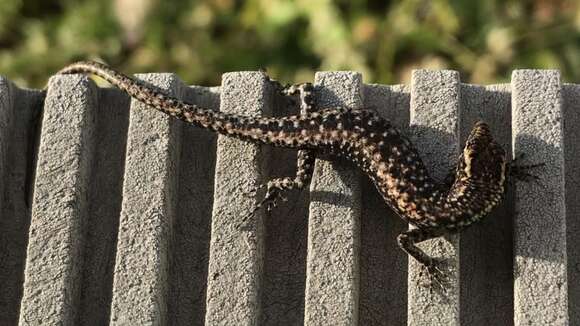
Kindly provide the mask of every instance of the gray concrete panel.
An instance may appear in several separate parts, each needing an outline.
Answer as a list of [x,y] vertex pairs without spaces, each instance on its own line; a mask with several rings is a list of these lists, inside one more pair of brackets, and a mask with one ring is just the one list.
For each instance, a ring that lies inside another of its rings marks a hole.
[[20,313],[20,325],[72,325],[76,319],[80,295],[84,240],[88,216],[87,211],[89,199],[88,191],[92,157],[96,104],[96,88],[85,76],[54,76],[49,82],[49,89],[45,103],[41,139],[39,151],[26,262],[24,289]]
[[[209,249],[215,168],[215,156],[217,136],[211,132],[183,123],[182,131],[181,154],[179,172],[177,213],[174,220],[174,228],[171,246],[170,282],[168,312],[169,319],[168,324],[173,325],[204,325],[205,311],[207,272],[209,257]],[[215,111],[219,110],[220,87],[204,87],[194,86],[183,89],[183,100]]]
[[[309,217],[306,292],[304,325],[354,325],[358,323],[360,232],[361,197],[360,173],[354,171],[352,165],[348,165],[343,162],[332,162],[317,160],[315,166],[314,177],[311,184],[311,200]],[[316,74],[315,83],[317,90],[317,102],[320,107],[341,107],[358,108],[362,107],[362,75],[352,72],[322,72]]]
[[38,129],[42,116],[43,94],[37,90],[18,89],[5,79],[0,79],[0,146],[1,150],[0,157],[0,218],[0,282],[2,290],[0,292],[0,325],[15,325],[18,321],[19,309],[23,291],[22,286],[24,279],[23,271],[25,266],[31,203],[32,183],[34,179],[36,142]]
[[[459,74],[455,71],[445,70],[441,71],[415,70],[412,75],[410,117],[410,129],[411,137],[432,176],[438,180],[442,180],[456,163],[459,152],[459,132],[460,85]],[[408,325],[459,325],[459,267],[458,263],[459,243],[457,234],[427,241],[419,245],[429,255],[444,260],[449,270],[446,274],[446,293],[437,290],[437,285],[432,292],[429,288],[429,283],[421,266],[413,259],[409,257],[408,312]]]
[[568,257],[568,298],[569,322],[572,326],[580,324],[580,214],[580,127],[580,85],[564,84],[562,90],[562,96],[564,107],[563,115],[564,129],[566,203],[566,238]]
[[[265,240],[264,277],[262,285],[261,298],[262,305],[260,325],[302,325],[304,320],[304,299],[306,272],[307,238],[309,198],[309,187],[305,187],[302,191],[295,190],[285,193],[286,202],[280,202],[277,208],[265,216]],[[291,150],[266,146],[264,151],[267,179],[279,177],[296,176],[296,150]],[[281,96],[277,96],[274,108],[273,116],[282,116],[299,113],[298,105],[289,106],[290,103]]]
[[[7,147],[9,146],[9,136],[13,129],[13,94],[12,90],[14,87],[10,81],[4,77],[0,75],[0,180],[6,179],[7,169],[8,151]],[[0,183],[0,194],[4,194],[5,183]]]
[[559,72],[552,70],[515,70],[512,76],[512,125],[513,151],[515,156],[525,154],[524,164],[544,162],[546,166],[533,172],[541,178],[540,182],[517,183],[515,195],[514,252],[515,257],[514,312],[515,325],[539,324],[544,325],[568,325],[566,234],[563,123],[560,76]]
[[[143,104],[132,99],[128,131],[122,205],[120,218],[110,318],[110,325],[163,325],[167,323],[168,285],[170,258],[170,242],[176,207],[180,128],[173,119],[162,113],[148,108]],[[183,86],[173,74],[150,74],[137,77],[168,91],[177,97],[181,96]]]
[[[244,216],[251,212],[263,194],[249,194],[251,189],[256,187],[264,181],[260,167],[261,153],[259,146],[220,135],[217,141],[214,200],[212,217],[209,266],[208,272],[206,325],[255,325],[259,322],[260,310],[260,287],[263,275],[264,241],[263,210],[259,211],[240,228],[238,226]],[[225,112],[257,116],[271,111],[272,97],[273,91],[264,73],[257,72],[224,73],[222,80],[220,110]]]
[[[417,265],[397,248],[395,237],[408,226],[388,209],[370,182],[346,162],[318,160],[310,191],[294,192],[270,214],[259,211],[243,229],[236,226],[264,195],[246,192],[273,177],[295,175],[295,151],[260,146],[224,137],[173,120],[132,100],[116,88],[97,88],[84,76],[56,76],[50,82],[42,116],[43,92],[20,89],[0,78],[0,325],[79,324],[216,325],[328,325],[450,325],[529,324],[572,325],[580,323],[579,240],[577,155],[580,87],[573,84],[561,85],[557,71],[522,70],[514,72],[512,84],[485,86],[460,84],[456,71],[415,71],[411,86],[363,85],[359,73],[327,72],[316,75],[319,107],[365,107],[387,118],[413,140],[433,175],[440,180],[457,163],[457,154],[476,119],[488,121],[496,138],[516,155],[525,154],[522,164],[545,162],[547,166],[533,170],[540,182],[518,182],[500,207],[487,218],[458,235],[420,245],[432,255],[446,259],[452,268],[446,293],[430,293]],[[175,76],[166,74],[144,75],[147,80],[179,97],[206,108],[244,114],[281,116],[291,114],[261,71],[224,74],[222,88],[184,87]]]
[[99,88],[94,137],[95,150],[91,164],[90,186],[89,190],[90,198],[88,210],[87,231],[84,244],[83,277],[79,310],[76,324],[91,325],[108,325],[111,305],[114,270],[117,247],[117,240],[122,199],[122,190],[130,106],[130,98],[118,89],[108,88]]

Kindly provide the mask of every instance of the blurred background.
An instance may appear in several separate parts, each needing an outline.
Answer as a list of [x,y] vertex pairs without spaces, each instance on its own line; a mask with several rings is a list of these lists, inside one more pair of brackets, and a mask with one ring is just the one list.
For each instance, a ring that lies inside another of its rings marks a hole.
[[67,64],[80,59],[102,60],[127,73],[148,72],[175,72],[188,84],[219,86],[222,73],[230,71],[266,69],[270,75],[285,82],[311,81],[316,70],[355,70],[363,73],[365,82],[389,84],[408,83],[412,68],[459,69],[463,82],[484,84],[508,81],[512,70],[518,68],[559,68],[566,82],[580,82],[580,0],[479,1],[467,0],[417,0],[395,1],[363,0],[171,0],[0,0],[0,73],[22,86],[42,88],[50,76]]

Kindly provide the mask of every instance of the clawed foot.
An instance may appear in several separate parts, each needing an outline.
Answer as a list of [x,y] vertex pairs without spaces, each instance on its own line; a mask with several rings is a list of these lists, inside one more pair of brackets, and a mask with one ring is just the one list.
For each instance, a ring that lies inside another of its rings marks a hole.
[[526,154],[522,153],[509,163],[508,175],[515,180],[524,182],[539,181],[540,177],[536,175],[529,172],[532,169],[539,167],[545,166],[545,163],[529,164],[528,165],[518,164],[518,162],[522,160]]
[[237,228],[241,228],[261,207],[265,206],[268,213],[278,206],[278,200],[287,201],[287,198],[282,195],[281,190],[272,183],[268,182],[250,190],[250,191],[245,193],[244,195],[248,196],[255,193],[264,188],[268,188],[264,197],[247,215],[243,217],[239,224],[238,223]]
[[421,270],[419,273],[419,281],[422,281],[424,274],[427,278],[428,283],[422,285],[429,288],[431,295],[435,289],[436,292],[446,293],[449,280],[448,279],[448,275],[451,271],[448,265],[445,261],[437,259],[432,259],[431,263],[427,265],[421,265]]
[[275,187],[272,187],[268,186],[268,189],[262,201],[255,207],[254,212],[261,208],[263,206],[265,206],[267,211],[269,212],[276,208],[278,203],[278,199],[279,199],[284,202],[287,202],[287,198],[282,195],[281,190]]

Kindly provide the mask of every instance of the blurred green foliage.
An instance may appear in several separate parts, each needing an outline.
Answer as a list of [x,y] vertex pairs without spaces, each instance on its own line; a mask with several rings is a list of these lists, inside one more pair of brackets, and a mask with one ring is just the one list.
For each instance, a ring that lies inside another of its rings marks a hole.
[[394,1],[362,0],[244,0],[0,0],[0,73],[24,86],[43,87],[49,76],[67,64],[80,59],[101,60],[129,73],[161,71],[176,72],[186,83],[202,85],[219,85],[222,72],[266,68],[272,76],[288,82],[312,80],[314,72],[320,70],[355,70],[363,73],[365,81],[388,84],[408,82],[411,70],[416,68],[455,69],[462,73],[462,80],[475,83],[489,83],[509,80],[511,70],[518,68],[555,68],[561,70],[567,82],[580,82],[580,5],[578,0],[486,1],[460,0],[416,0]]

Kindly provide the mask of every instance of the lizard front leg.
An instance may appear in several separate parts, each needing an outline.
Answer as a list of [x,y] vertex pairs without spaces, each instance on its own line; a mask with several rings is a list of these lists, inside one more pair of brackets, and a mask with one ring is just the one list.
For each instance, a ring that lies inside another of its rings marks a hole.
[[[286,177],[271,179],[265,184],[254,190],[266,187],[266,193],[264,197],[245,218],[242,219],[242,224],[259,209],[264,205],[270,211],[277,206],[277,199],[285,200],[283,193],[294,189],[301,190],[309,185],[314,171],[315,155],[314,151],[306,150],[299,150],[297,153],[297,168],[295,177]],[[283,95],[290,96],[298,95],[300,99],[300,114],[303,115],[310,112],[314,109],[314,100],[313,87],[311,83],[303,83],[305,84],[293,85],[279,89]]]
[[[286,191],[296,189],[300,190],[309,185],[313,175],[315,158],[314,152],[306,150],[299,150],[297,154],[297,169],[295,178],[290,177],[276,178],[269,181],[266,185],[267,190],[264,199],[257,205],[256,210],[265,204],[267,205],[267,209],[270,210],[275,207],[277,198],[284,198],[282,193]],[[313,86],[310,82],[286,87],[281,90],[282,95],[293,96],[298,95],[300,100],[300,114],[304,115],[314,110],[314,101]]]
[[276,207],[278,198],[285,200],[283,193],[294,189],[301,190],[310,184],[314,169],[315,156],[313,152],[304,150],[300,150],[297,154],[297,171],[295,177],[290,177],[276,178],[271,180],[266,183],[266,193],[262,201],[255,207],[254,212],[262,206],[266,205],[269,212],[272,208]]
[[545,166],[545,162],[533,164],[521,164],[521,162],[524,158],[526,154],[522,153],[515,158],[510,162],[508,164],[507,169],[508,173],[507,174],[512,182],[515,180],[524,182],[528,182],[533,180],[538,181],[540,178],[536,175],[529,172],[529,171],[539,167]]

